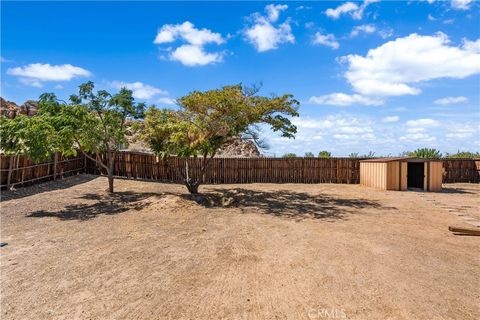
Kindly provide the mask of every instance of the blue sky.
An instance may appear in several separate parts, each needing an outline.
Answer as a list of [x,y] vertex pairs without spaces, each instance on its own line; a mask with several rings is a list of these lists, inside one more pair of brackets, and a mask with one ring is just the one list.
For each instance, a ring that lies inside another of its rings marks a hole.
[[206,90],[229,84],[262,84],[261,95],[292,93],[301,102],[300,117],[294,120],[299,129],[295,140],[282,139],[265,129],[263,134],[270,146],[267,154],[279,156],[287,152],[303,153],[327,150],[338,156],[375,151],[377,155],[393,155],[420,147],[434,147],[446,152],[454,152],[458,149],[480,151],[480,3],[466,0],[449,1],[261,2],[1,2],[1,96],[20,104],[29,99],[37,99],[42,92],[55,92],[60,98],[67,98],[83,81],[92,80],[100,88],[115,92],[121,86],[132,88],[137,99],[163,107],[171,107],[175,98],[194,90]]

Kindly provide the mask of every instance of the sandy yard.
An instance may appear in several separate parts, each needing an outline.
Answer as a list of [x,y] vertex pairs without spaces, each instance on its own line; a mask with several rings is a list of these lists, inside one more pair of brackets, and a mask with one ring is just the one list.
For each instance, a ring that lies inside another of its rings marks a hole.
[[479,217],[479,185],[458,184],[446,186],[447,190],[439,194],[379,191],[354,185],[318,184],[262,184],[206,186],[200,188],[207,198],[199,204],[188,196],[184,187],[178,185],[122,180],[116,180],[116,193],[112,196],[105,193],[106,178],[84,175],[3,193],[1,207],[1,240],[9,244],[1,249],[1,319],[421,319],[480,319],[480,237],[454,235],[447,230],[449,225],[473,227],[455,213],[456,208],[472,218]]

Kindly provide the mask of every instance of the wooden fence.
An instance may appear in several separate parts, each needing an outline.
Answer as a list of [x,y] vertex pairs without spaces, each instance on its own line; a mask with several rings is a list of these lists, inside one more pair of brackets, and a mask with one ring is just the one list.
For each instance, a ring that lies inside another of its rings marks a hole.
[[[342,183],[355,184],[359,182],[360,159],[342,158],[213,158],[206,173],[206,184],[245,183]],[[170,159],[170,165],[151,154],[129,152],[116,153],[114,173],[116,176],[135,179],[150,180],[170,182],[181,182],[181,177],[178,171],[184,169],[186,159]],[[444,159],[443,164],[444,170],[443,183],[463,182],[480,183],[480,159]],[[92,161],[87,161],[87,173],[98,173],[98,169]],[[191,158],[188,163],[190,167],[199,166],[202,160]]]
[[[332,158],[328,159],[318,158],[213,158],[206,173],[206,184],[265,183],[341,183],[354,184],[359,183],[359,159],[345,158]],[[25,185],[81,173],[99,174],[103,172],[93,162],[80,155],[76,157],[64,158],[60,157],[44,163],[35,163],[23,156],[12,157],[0,156],[0,175],[1,187]],[[165,182],[181,182],[180,170],[184,170],[185,159],[172,158],[170,164],[151,154],[128,152],[120,152],[115,155],[114,175],[120,177]],[[480,159],[445,159],[443,163],[444,170],[443,183],[463,182],[480,183]],[[202,159],[188,158],[190,167],[200,166]]]
[[[251,183],[346,183],[353,184],[359,182],[359,160],[348,158],[332,158],[328,159],[316,158],[215,158],[210,161],[206,174],[205,183],[210,184]],[[171,158],[168,163],[151,154],[121,152],[116,154],[114,164],[114,176],[137,179],[174,182],[182,182],[181,174],[185,169],[185,159]],[[99,169],[93,161],[87,161],[87,172],[96,174]],[[190,168],[200,167],[202,159],[197,158],[188,159]]]
[[456,183],[460,182],[479,183],[480,181],[480,159],[443,159],[443,183]]
[[6,188],[25,185],[32,184],[64,177],[85,172],[86,165],[85,156],[69,157],[56,156],[51,161],[39,163],[36,163],[24,156],[0,156],[0,174],[1,188]]

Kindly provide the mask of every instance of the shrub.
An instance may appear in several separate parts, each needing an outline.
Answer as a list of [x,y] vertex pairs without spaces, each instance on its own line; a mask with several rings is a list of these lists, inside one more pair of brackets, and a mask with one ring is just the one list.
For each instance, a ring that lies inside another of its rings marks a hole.
[[322,151],[320,151],[318,155],[319,158],[331,158],[331,152],[324,150]]
[[431,159],[434,158],[440,158],[442,157],[442,153],[438,150],[433,148],[419,148],[411,152],[407,152],[408,156],[412,157],[423,158]]

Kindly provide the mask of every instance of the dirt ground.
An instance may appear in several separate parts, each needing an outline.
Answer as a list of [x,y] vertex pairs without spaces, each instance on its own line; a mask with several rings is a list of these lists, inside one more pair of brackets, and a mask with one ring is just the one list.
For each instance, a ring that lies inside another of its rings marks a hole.
[[205,197],[198,203],[187,195],[184,186],[116,179],[116,193],[111,197],[104,191],[107,185],[105,178],[84,175],[3,193],[1,207],[1,240],[9,244],[1,249],[1,319],[480,319],[480,237],[454,235],[447,230],[449,225],[473,227],[439,203],[464,205],[468,214],[479,216],[480,185],[457,184],[445,186],[446,192],[435,194],[379,191],[355,185],[317,184],[262,184],[207,186],[200,188]]

